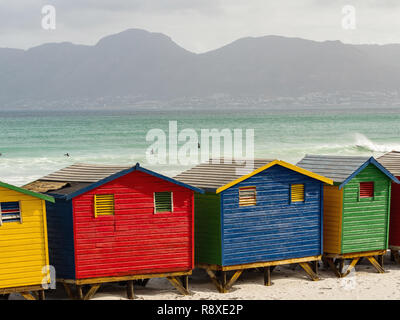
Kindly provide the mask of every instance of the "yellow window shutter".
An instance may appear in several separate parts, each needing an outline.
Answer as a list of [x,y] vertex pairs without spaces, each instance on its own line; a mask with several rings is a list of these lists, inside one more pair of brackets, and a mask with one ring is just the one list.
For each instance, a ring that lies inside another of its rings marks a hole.
[[113,215],[114,213],[114,195],[96,195],[95,194],[94,199],[95,217],[109,215]]
[[243,187],[239,188],[239,206],[252,206],[256,205],[256,187]]
[[305,191],[304,184],[295,184],[291,186],[291,202],[304,202],[305,196]]

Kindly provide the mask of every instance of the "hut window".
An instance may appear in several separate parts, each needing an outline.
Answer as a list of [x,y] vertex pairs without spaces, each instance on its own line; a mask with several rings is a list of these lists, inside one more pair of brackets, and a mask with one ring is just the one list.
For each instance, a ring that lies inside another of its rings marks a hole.
[[291,201],[292,203],[299,202],[304,202],[305,200],[305,189],[304,184],[295,184],[291,186]]
[[155,213],[166,212],[172,212],[173,210],[172,197],[172,192],[155,192],[154,195],[154,209]]
[[0,203],[0,226],[4,223],[15,222],[22,222],[22,217],[20,209],[20,203],[18,202],[4,202]]
[[95,195],[94,198],[95,217],[96,219],[99,215],[100,216],[114,215],[114,195]]
[[239,188],[239,206],[255,206],[256,204],[256,187],[243,187]]
[[360,195],[359,193],[360,198],[373,198],[374,196],[374,182],[361,182],[360,185]]

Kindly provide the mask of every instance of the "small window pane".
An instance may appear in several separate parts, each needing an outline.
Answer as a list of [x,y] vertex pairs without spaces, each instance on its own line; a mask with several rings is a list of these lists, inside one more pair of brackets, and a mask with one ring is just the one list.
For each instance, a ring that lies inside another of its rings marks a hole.
[[243,187],[239,188],[239,206],[252,206],[256,205],[256,187]]
[[155,211],[156,213],[161,212],[172,212],[172,192],[155,192],[154,195]]
[[21,222],[21,215],[19,202],[2,202],[0,205],[0,218],[2,223],[15,222]]

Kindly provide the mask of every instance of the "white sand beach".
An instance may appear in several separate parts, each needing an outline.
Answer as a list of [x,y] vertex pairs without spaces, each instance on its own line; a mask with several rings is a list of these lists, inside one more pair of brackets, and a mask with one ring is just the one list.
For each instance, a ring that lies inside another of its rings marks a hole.
[[[149,281],[146,287],[135,286],[135,295],[137,300],[217,300],[224,299],[239,300],[243,299],[256,300],[286,300],[291,299],[310,300],[333,299],[345,300],[354,299],[383,300],[395,300],[400,299],[400,266],[390,261],[390,255],[385,255],[385,274],[378,274],[367,260],[362,260],[356,267],[356,271],[351,273],[348,277],[342,279],[336,278],[331,270],[324,270],[322,265],[319,273],[322,280],[312,282],[298,265],[294,271],[292,266],[278,266],[272,274],[273,285],[269,287],[264,286],[262,273],[251,270],[244,272],[228,294],[219,294],[204,271],[196,269],[190,279],[191,296],[181,296],[166,279],[153,279]],[[126,295],[125,287],[118,284],[109,284],[102,287],[92,300],[126,300]],[[68,299],[62,286],[58,285],[56,291],[46,292],[46,299],[50,300],[59,299]],[[12,294],[9,299],[22,299],[18,294]]]

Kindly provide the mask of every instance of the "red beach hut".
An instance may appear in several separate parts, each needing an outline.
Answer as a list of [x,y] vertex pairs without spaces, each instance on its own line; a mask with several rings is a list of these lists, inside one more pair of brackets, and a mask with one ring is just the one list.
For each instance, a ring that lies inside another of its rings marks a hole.
[[[193,228],[194,192],[203,192],[202,190],[146,169],[137,164],[131,168],[123,167],[75,164],[44,177],[25,186],[26,188],[51,195],[55,198],[55,203],[47,206],[48,235],[50,262],[56,269],[57,281],[63,283],[68,294],[73,297],[71,286],[76,286],[78,299],[90,299],[103,283],[127,281],[128,298],[133,299],[133,281],[138,280],[142,285],[150,278],[166,277],[182,294],[188,294],[188,278],[193,268]],[[81,288],[89,284],[90,288],[85,294]]]
[[[389,249],[391,249],[392,255],[400,264],[400,258],[399,254],[400,248],[400,184],[392,183],[391,196],[391,203],[389,235]],[[377,159],[381,164],[395,176],[400,179],[400,151],[392,151],[384,155]]]

